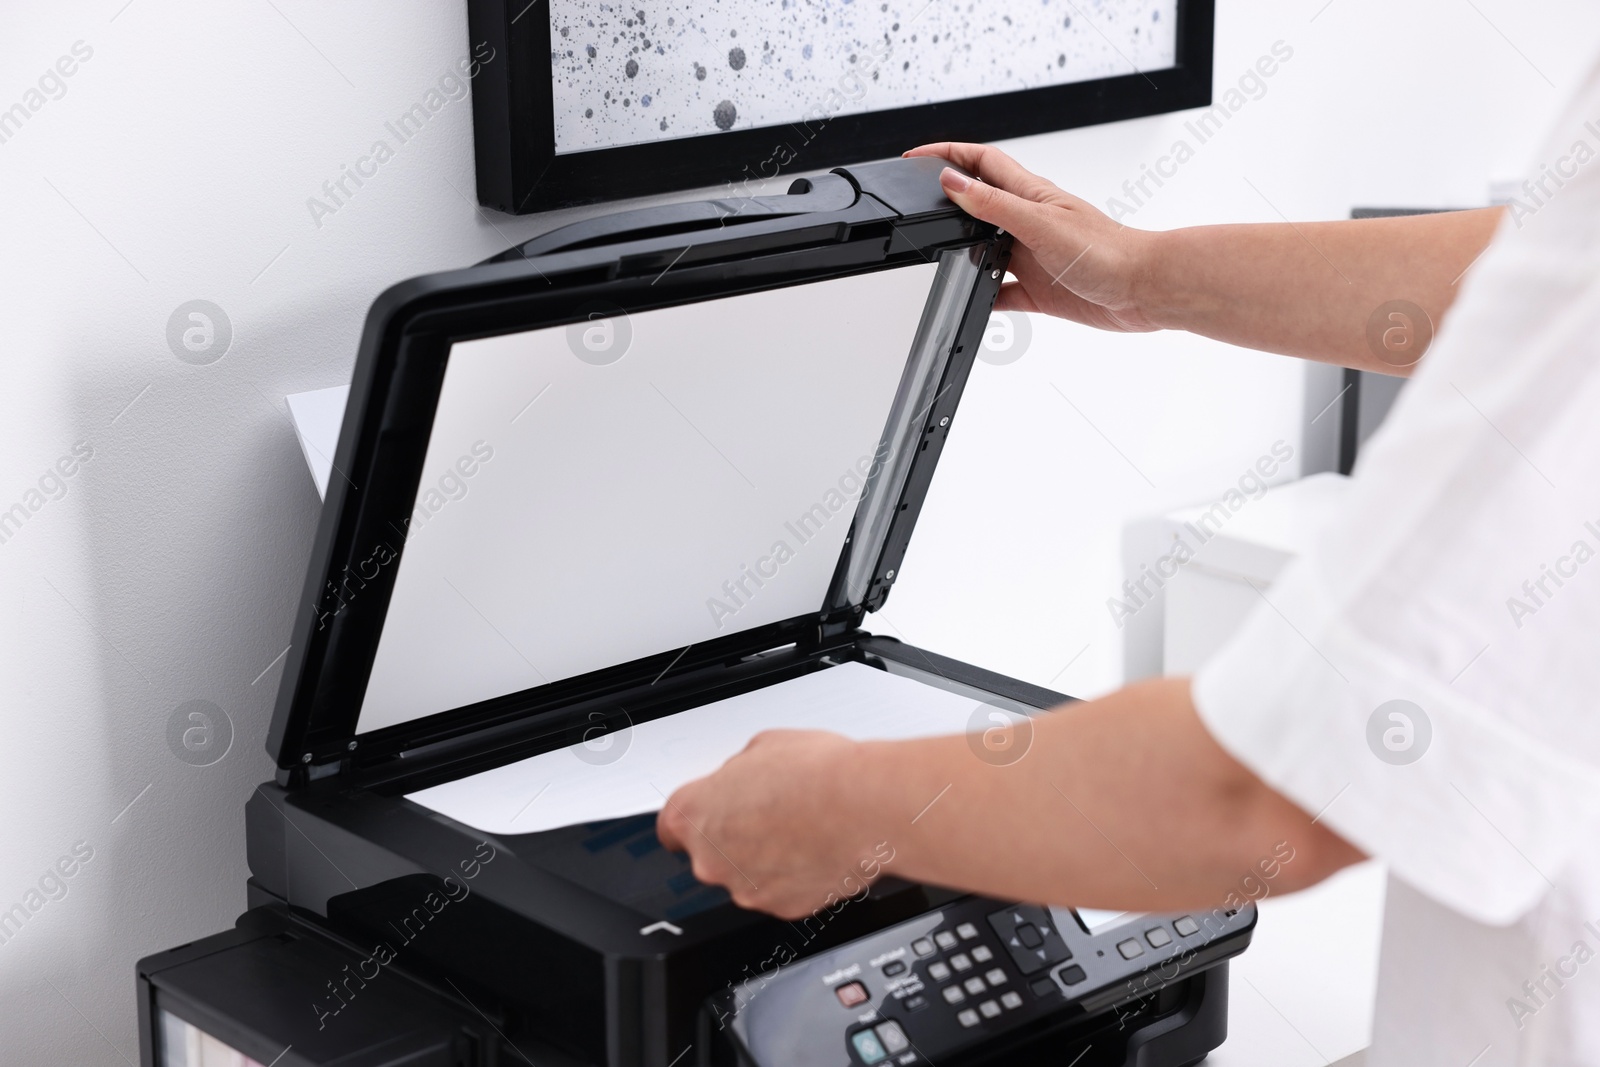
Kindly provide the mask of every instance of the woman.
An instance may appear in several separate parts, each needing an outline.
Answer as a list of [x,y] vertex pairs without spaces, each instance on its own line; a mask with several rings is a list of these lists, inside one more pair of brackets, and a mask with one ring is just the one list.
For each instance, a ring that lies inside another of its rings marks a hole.
[[975,758],[964,737],[864,744],[813,731],[764,734],[712,776],[679,789],[658,820],[664,842],[691,855],[697,877],[727,886],[739,903],[790,917],[811,913],[880,841],[893,845],[892,874],[1006,898],[1119,909],[1188,910],[1219,902],[1248,878],[1272,877],[1275,892],[1305,887],[1368,855],[1385,860],[1391,873],[1371,1065],[1600,1063],[1600,726],[1600,564],[1587,565],[1600,549],[1600,169],[1571,165],[1583,118],[1600,114],[1600,78],[1592,77],[1548,156],[1570,161],[1508,214],[1497,209],[1374,221],[1205,227],[1156,234],[1126,228],[990,147],[940,143],[910,154],[944,156],[981,180],[945,171],[945,192],[968,212],[1010,231],[1019,243],[997,308],[1051,314],[1108,330],[1186,329],[1235,344],[1386,373],[1416,374],[1386,426],[1368,445],[1345,512],[1272,588],[1242,632],[1192,679],[1151,680],[1038,719],[1028,757],[1003,768]]

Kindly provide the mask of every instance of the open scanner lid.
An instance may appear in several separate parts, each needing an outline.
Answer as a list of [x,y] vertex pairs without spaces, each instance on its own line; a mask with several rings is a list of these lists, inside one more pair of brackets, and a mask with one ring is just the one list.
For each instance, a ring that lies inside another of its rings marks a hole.
[[863,165],[796,182],[787,196],[732,198],[635,210],[565,226],[470,268],[416,278],[392,287],[374,301],[367,322],[267,745],[281,768],[321,777],[355,761],[388,760],[560,709],[629,680],[847,633],[887,598],[1003,275],[1010,238],[955,208],[937,183],[944,161],[925,158]]

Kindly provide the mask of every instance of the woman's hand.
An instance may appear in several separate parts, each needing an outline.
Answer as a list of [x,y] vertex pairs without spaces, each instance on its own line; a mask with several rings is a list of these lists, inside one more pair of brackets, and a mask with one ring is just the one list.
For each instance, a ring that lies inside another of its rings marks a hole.
[[658,835],[667,849],[689,853],[695,877],[703,883],[725,886],[738,905],[794,919],[839,907],[841,901],[862,895],[893,859],[892,847],[854,814],[851,803],[858,744],[838,735],[819,731],[778,730],[761,733],[714,774],[681,787],[668,800],[658,819]]
[[[906,155],[943,157],[982,179],[974,182],[947,168],[940,178],[947,196],[968,213],[1011,232],[1017,241],[1008,270],[1019,280],[1003,286],[995,308],[1048,314],[1115,331],[1185,330],[1235,345],[1388,374],[1410,374],[1461,288],[1457,283],[1482,253],[1502,219],[1499,208],[1384,219],[1198,226],[1157,233],[1128,228],[1027,170],[998,149],[974,144],[943,143],[919,147]],[[1398,349],[1387,339],[1396,308],[1413,327]]]
[[1147,275],[1144,265],[1155,235],[1123,226],[1087,203],[1028,171],[1000,150],[978,144],[942,143],[915,148],[908,156],[938,156],[952,161],[983,180],[976,183],[947,168],[940,180],[949,199],[973,216],[996,225],[1013,234],[1017,241],[1008,270],[1018,279],[1003,286],[995,309],[1045,313],[1106,330],[1141,333],[1159,328],[1140,307],[1140,293]]
[[[1124,910],[1185,910],[1214,905],[1236,893],[1242,878],[1274,877],[1273,891],[1300,889],[1361,858],[1360,853],[1241,765],[1213,739],[1193,706],[1187,679],[1158,679],[1033,718],[1030,743],[1000,762],[971,734],[859,743],[827,732],[785,730],[762,733],[712,775],[677,789],[658,816],[658,835],[667,848],[689,854],[698,880],[727,888],[738,905],[792,919],[841,911],[882,875],[1010,900]],[[1268,875],[1263,858],[1290,865]]]

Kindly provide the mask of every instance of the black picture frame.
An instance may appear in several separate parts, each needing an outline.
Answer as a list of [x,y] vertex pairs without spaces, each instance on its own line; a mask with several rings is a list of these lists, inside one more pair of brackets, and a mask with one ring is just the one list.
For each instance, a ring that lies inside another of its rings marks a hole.
[[846,115],[812,121],[557,155],[554,144],[553,87],[550,72],[551,31],[547,7],[522,0],[468,0],[469,29],[475,50],[487,46],[495,57],[483,63],[472,85],[477,195],[484,206],[515,215],[683,189],[726,185],[746,196],[749,182],[894,156],[918,144],[948,140],[987,142],[1207,106],[1212,103],[1215,0],[1178,0],[1176,66],[1160,70],[925,105]]

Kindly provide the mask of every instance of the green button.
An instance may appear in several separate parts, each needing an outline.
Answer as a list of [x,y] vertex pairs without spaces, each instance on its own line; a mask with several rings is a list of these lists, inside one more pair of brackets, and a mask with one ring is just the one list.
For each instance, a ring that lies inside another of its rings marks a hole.
[[851,1039],[853,1045],[862,1062],[868,1065],[876,1064],[887,1058],[888,1054],[876,1034],[870,1030],[863,1030],[853,1035]]

